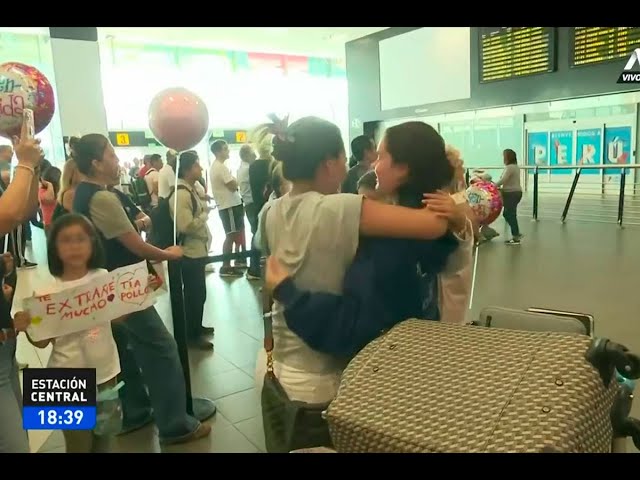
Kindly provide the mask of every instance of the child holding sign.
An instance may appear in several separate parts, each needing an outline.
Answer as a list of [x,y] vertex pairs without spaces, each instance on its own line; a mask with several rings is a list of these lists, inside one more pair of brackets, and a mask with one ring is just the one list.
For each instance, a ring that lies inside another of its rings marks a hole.
[[[98,388],[97,423],[93,431],[70,430],[64,432],[67,453],[88,453],[108,450],[109,438],[120,432],[122,413],[117,390],[123,385],[117,382],[117,375],[121,372],[118,353],[109,322],[90,329],[42,341],[29,340],[37,347],[43,348],[52,343],[53,347],[47,368],[95,368]],[[99,267],[103,266],[103,250],[95,228],[87,218],[81,215],[71,213],[61,217],[53,223],[48,240],[48,257],[49,269],[54,278],[52,285],[35,293],[38,297],[78,286],[88,282],[107,271]],[[14,321],[17,330],[24,330],[32,321],[30,314],[23,311],[15,314]],[[160,285],[157,277],[150,277],[149,286],[155,289]]]

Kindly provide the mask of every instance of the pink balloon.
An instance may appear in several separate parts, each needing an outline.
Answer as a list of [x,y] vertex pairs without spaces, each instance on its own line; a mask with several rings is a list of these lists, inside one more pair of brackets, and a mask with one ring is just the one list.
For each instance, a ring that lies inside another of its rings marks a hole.
[[185,88],[178,87],[166,89],[157,94],[151,102],[149,109],[149,126],[156,139],[169,148],[182,152],[193,148],[205,137],[209,124],[209,117],[207,107],[200,97]]
[[467,191],[468,202],[478,221],[482,225],[489,225],[495,221],[501,213],[503,208],[503,201],[499,190],[494,183],[482,180],[478,181],[472,182]]
[[53,89],[49,81],[44,74],[34,67],[16,62],[8,62],[0,65],[0,135],[7,138],[20,135],[23,119],[23,111],[27,108],[33,110],[35,133],[39,133],[47,127],[52,120],[55,110],[55,99]]

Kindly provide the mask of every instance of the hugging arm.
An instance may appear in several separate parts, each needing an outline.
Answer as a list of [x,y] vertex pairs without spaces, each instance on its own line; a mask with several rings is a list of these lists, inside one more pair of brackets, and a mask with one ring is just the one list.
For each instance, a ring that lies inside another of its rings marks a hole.
[[291,277],[286,278],[274,290],[273,297],[284,306],[284,316],[288,327],[314,350],[340,357],[351,357],[369,342],[378,336],[380,332],[378,317],[384,314],[384,310],[377,300],[374,292],[373,271],[373,264],[365,259],[354,261],[345,276],[343,293],[340,295],[322,292],[312,292],[298,288]]

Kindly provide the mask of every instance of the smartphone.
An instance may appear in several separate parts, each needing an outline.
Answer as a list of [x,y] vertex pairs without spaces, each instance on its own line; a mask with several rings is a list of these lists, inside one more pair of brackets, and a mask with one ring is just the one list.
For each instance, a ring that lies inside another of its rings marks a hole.
[[23,114],[23,122],[25,122],[26,128],[26,134],[28,139],[34,138],[35,134],[34,118],[34,114],[33,110],[29,109],[24,109]]

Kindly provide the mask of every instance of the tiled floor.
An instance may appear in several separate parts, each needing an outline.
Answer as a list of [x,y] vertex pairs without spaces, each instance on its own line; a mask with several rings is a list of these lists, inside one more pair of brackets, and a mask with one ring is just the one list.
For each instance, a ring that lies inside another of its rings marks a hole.
[[[564,226],[554,222],[531,223],[522,219],[522,228],[526,236],[520,247],[509,247],[502,244],[501,237],[482,247],[480,252],[473,312],[476,317],[482,306],[495,305],[523,308],[534,306],[582,311],[596,316],[596,334],[622,342],[635,352],[640,352],[640,323],[636,317],[638,309],[638,282],[640,259],[640,229],[632,228],[621,230],[612,225],[571,223]],[[206,323],[216,328],[215,351],[208,353],[194,351],[190,353],[191,373],[194,394],[216,399],[219,411],[212,423],[213,431],[209,438],[185,445],[163,448],[159,446],[154,426],[117,439],[117,450],[125,452],[264,452],[264,444],[259,405],[253,381],[256,354],[261,344],[262,330],[256,286],[243,278],[228,280],[211,273],[208,277],[208,298],[206,308]],[[64,452],[63,441],[60,432],[55,432],[37,449],[41,452]],[[20,360],[45,364],[44,357],[35,357],[21,348]],[[159,300],[158,308],[163,318],[170,319],[167,296]],[[640,418],[640,402],[636,402],[632,412]],[[41,434],[33,444],[41,443]]]

